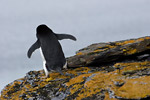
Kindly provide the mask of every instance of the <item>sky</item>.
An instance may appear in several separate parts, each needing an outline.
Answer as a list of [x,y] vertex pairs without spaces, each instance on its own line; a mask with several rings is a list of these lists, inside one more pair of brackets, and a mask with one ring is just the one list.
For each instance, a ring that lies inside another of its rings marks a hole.
[[54,32],[59,33],[65,33],[74,35],[77,39],[77,41],[68,40],[64,40],[60,41],[61,44],[66,57],[75,55],[76,51],[89,45],[95,43],[116,41],[121,40],[140,37],[149,36],[150,32],[150,0],[31,0],[0,0],[0,47],[1,45],[0,54],[1,52],[0,59],[0,77],[4,77],[0,79],[0,90],[4,88],[4,86],[18,78],[24,77],[26,73],[32,70],[39,70],[43,69],[42,65],[42,61],[40,55],[39,50],[36,50],[30,59],[27,58],[26,54],[29,48],[36,40],[36,27],[41,24],[45,24],[51,28]]

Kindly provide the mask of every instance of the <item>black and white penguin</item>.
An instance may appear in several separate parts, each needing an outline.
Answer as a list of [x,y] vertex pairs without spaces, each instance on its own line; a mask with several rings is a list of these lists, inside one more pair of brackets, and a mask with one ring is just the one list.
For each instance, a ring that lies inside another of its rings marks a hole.
[[46,76],[47,77],[50,71],[56,71],[62,74],[61,70],[63,69],[61,68],[67,68],[67,63],[61,46],[58,40],[66,39],[70,39],[76,41],[76,38],[74,36],[67,34],[57,34],[53,32],[50,28],[43,24],[41,25],[39,25],[36,30],[37,41],[30,47],[27,53],[27,56],[30,58],[32,54],[36,49],[40,48],[41,55],[43,60],[43,65]]

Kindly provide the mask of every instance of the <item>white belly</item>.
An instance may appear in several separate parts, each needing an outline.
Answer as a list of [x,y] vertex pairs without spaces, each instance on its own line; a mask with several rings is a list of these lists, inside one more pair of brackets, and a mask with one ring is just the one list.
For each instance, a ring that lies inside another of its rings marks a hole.
[[46,67],[46,61],[42,51],[41,46],[40,49],[41,56],[43,60],[43,68],[45,72],[45,73],[47,77],[49,73]]

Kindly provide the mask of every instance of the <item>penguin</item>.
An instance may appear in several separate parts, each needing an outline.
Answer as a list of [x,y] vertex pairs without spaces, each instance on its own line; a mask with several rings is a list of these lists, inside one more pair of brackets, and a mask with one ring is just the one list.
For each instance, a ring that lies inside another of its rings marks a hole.
[[52,31],[49,27],[44,24],[39,25],[36,29],[36,34],[37,40],[29,49],[27,53],[28,58],[30,58],[32,54],[36,49],[40,49],[41,56],[43,60],[43,66],[45,73],[46,77],[48,77],[48,76],[51,71],[55,71],[61,73],[59,74],[63,74],[61,70],[64,68],[67,68],[67,62],[65,57],[61,46],[58,40],[69,39],[76,41],[76,38],[73,36],[69,34],[57,34]]

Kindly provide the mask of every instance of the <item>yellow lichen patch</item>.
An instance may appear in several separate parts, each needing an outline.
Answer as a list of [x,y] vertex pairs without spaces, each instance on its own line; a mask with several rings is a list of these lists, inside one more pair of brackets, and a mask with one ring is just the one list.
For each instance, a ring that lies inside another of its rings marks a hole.
[[87,67],[79,67],[81,68],[72,69],[74,70],[69,69],[65,72],[71,74],[72,74],[76,76],[77,76],[79,72],[82,73],[88,73],[91,69]]
[[126,45],[127,44],[137,42],[134,40],[126,40],[128,41],[121,42],[117,42],[116,45]]
[[20,82],[19,83],[17,82],[13,82],[13,84],[6,87],[5,89],[7,89],[7,91],[3,90],[2,97],[1,95],[1,100],[8,100],[3,98],[7,98],[11,97],[11,100],[24,100],[18,96],[25,94],[26,94],[26,97],[29,98],[33,96],[27,93],[28,92],[33,93],[37,91],[39,89],[43,87],[48,84],[51,84],[45,81],[40,81],[36,83],[36,81],[34,84],[38,85],[34,87],[30,84],[28,83],[26,83],[26,81],[22,82],[24,83],[21,83],[23,86],[22,87],[18,87],[19,85],[17,84],[20,84]]
[[122,42],[116,42],[116,45],[125,45],[131,43],[139,42],[140,41],[144,41],[146,39],[150,39],[150,37],[146,37],[142,38],[129,40]]
[[48,78],[44,81],[50,81],[54,78],[49,77],[51,78]]
[[103,51],[104,51],[109,49],[117,47],[114,45],[107,45],[104,47],[98,47],[98,51],[99,49]]
[[99,47],[96,49],[88,53],[91,54],[95,54],[96,52],[96,54],[107,50],[113,48],[115,48],[117,46],[107,45],[104,47]]
[[74,84],[80,83],[84,81],[87,76],[88,78],[91,74],[92,73],[88,74],[83,74],[74,78],[70,79],[70,81],[66,83],[66,86],[70,86]]
[[75,84],[70,90],[71,94],[73,94],[78,91],[79,91],[79,88],[80,90],[83,86],[83,84]]
[[38,81],[30,81],[33,83],[28,82],[29,80],[28,81],[23,79],[19,79],[19,81],[14,81],[14,82],[10,84],[5,87],[5,91],[4,89],[1,96],[1,100],[8,100],[4,98],[10,98],[11,96],[11,100],[22,100],[24,99],[20,98],[21,95],[25,95],[27,99],[28,98],[32,97],[33,96],[29,93],[35,93],[37,92],[38,95],[40,93],[36,91],[39,89],[42,88],[48,84],[54,84],[52,83],[44,80],[46,79],[50,79],[48,78],[43,79],[42,77],[39,79],[40,78],[34,79]]
[[[15,82],[13,82],[12,84],[9,84],[5,87],[5,90],[4,89],[2,94],[4,94],[5,97],[13,96],[13,94],[15,94],[18,89],[17,88],[18,86],[20,86],[21,82],[20,81],[15,81]],[[15,88],[15,87],[17,87]],[[10,93],[10,94],[9,94]],[[1,97],[2,98],[2,97]],[[3,99],[2,100],[3,100]]]
[[[110,75],[107,76],[106,74],[102,73],[97,73],[90,81],[85,83],[84,86],[85,87],[90,88],[91,87],[96,89],[100,88],[104,88],[106,84],[107,85],[106,83],[105,85],[105,81],[109,78],[106,78]],[[101,80],[98,80],[99,79]],[[100,86],[97,86],[98,85]]]
[[137,49],[131,49],[133,48],[129,49],[123,49],[124,53],[127,54],[135,54],[137,51]]
[[84,88],[82,88],[76,99],[79,100],[83,99],[81,98],[92,97],[92,95],[97,94],[99,94],[102,90],[106,90],[111,87],[115,87],[114,83],[113,85],[113,80],[117,79],[118,77],[118,75],[114,73],[116,73],[116,71],[108,73],[103,73],[99,72],[94,74],[96,75],[89,80],[89,81],[84,83]]
[[122,68],[123,67],[122,71],[121,69],[120,72],[120,73],[125,74],[126,74],[130,73],[128,74],[133,73],[137,71],[142,70],[143,70],[147,68],[150,68],[150,62],[148,61],[143,61],[145,62],[140,62],[126,63],[118,63],[113,66],[116,68]]
[[83,88],[78,95],[76,99],[77,100],[82,100],[82,98],[84,98],[92,96],[92,95],[97,93],[101,91],[102,90],[94,89],[96,90],[89,88]]
[[54,72],[49,74],[49,78],[51,78],[51,80],[58,79],[62,79],[69,78],[69,76],[63,75],[61,75],[61,74],[57,72]]
[[[131,79],[128,79],[122,75],[117,72],[118,71],[112,71],[114,72],[106,73],[100,73],[102,72],[96,73],[96,75],[95,76],[91,78],[91,80],[85,83],[84,84],[84,88],[82,89],[81,90],[77,97],[78,99],[79,100],[86,97],[90,97],[94,94],[96,94],[103,90],[111,89],[112,91],[116,91],[121,88],[119,87],[123,85],[129,80]],[[137,63],[128,63],[128,68],[129,68],[130,64],[134,66],[139,65],[139,67],[141,67],[140,69],[142,69],[142,67],[140,65],[145,66],[145,68],[147,64],[150,64],[149,62],[141,62]],[[107,100],[116,100],[118,99],[111,98],[109,99]],[[124,92],[124,94],[126,94],[131,95],[127,93],[129,92]],[[138,94],[134,96],[133,97],[139,96],[138,95]],[[125,65],[124,65],[125,66],[124,68],[126,68],[127,66]],[[150,80],[149,78],[144,79],[147,80],[145,79]],[[133,90],[132,92],[136,91],[137,90]],[[123,69],[120,71],[125,70]],[[128,83],[127,87],[129,85]],[[145,96],[144,94],[143,98]],[[137,68],[138,68],[138,67],[134,67]],[[142,86],[139,88],[140,89]],[[119,65],[118,63],[117,65]],[[146,84],[149,84],[150,85],[149,83]]]
[[139,41],[145,41],[143,40],[148,39],[149,41],[150,37],[146,37],[137,39]]
[[124,98],[132,99],[147,98],[145,97],[150,96],[150,81],[147,80],[150,80],[150,76],[145,76],[143,77],[142,77],[134,79],[130,79],[126,80],[126,82],[123,86],[118,89],[114,90],[116,96]]
[[108,45],[105,47],[111,48],[115,48],[117,46]]
[[[76,100],[81,100],[84,98],[92,97],[97,95],[101,95],[103,92],[105,95],[105,100],[116,100],[118,99],[112,98],[116,96],[121,98],[136,99],[141,98],[145,98],[146,96],[150,96],[150,76],[138,76],[137,74],[125,75],[125,73],[128,74],[135,72],[140,70],[141,72],[146,69],[150,68],[150,63],[149,61],[146,61],[142,62],[122,63],[118,63],[113,66],[117,69],[120,69],[120,73],[116,70],[109,72],[99,71],[95,72],[95,71],[91,72],[91,69],[87,67],[83,67],[74,69],[69,69],[63,70],[63,74],[69,73],[68,75],[72,74],[70,75],[72,76],[62,75],[58,73],[50,73],[50,78],[46,78],[42,79],[41,77],[45,75],[42,72],[40,76],[33,77],[35,76],[31,74],[28,74],[32,76],[31,77],[29,76],[14,82],[8,85],[2,92],[2,94],[0,98],[2,100],[7,100],[10,96],[12,100],[21,100],[23,99],[19,96],[25,94],[26,97],[29,98],[33,96],[32,93],[40,94],[40,96],[43,92],[42,88],[43,89],[47,89],[46,88],[55,90],[57,88],[58,92],[64,93],[65,95],[66,95],[65,99],[73,97]],[[60,78],[65,80],[58,81],[57,79],[61,79]],[[112,91],[112,94],[109,94],[108,91]],[[40,74],[41,73],[32,72],[36,74]],[[65,91],[70,92],[69,94],[65,94],[67,92]],[[136,76],[137,77],[133,77],[131,76]]]
[[79,52],[75,55],[83,55],[85,53],[81,52]]
[[81,68],[77,68],[71,71],[73,71],[83,73],[88,73],[91,69],[87,67],[79,67]]
[[146,39],[142,38],[140,38],[136,40],[140,41],[144,41]]
[[150,37],[145,37],[145,39],[150,39]]
[[105,50],[94,50],[93,53],[98,53],[103,51]]
[[105,48],[103,47],[99,47],[95,50],[103,50],[104,51],[109,49],[108,44]]

